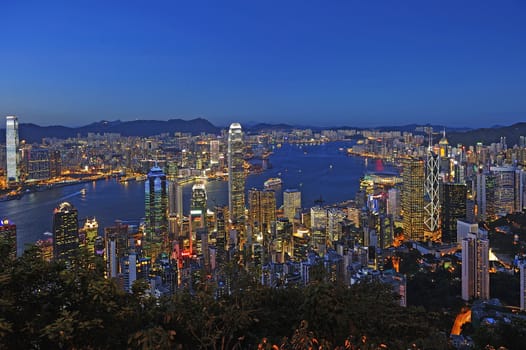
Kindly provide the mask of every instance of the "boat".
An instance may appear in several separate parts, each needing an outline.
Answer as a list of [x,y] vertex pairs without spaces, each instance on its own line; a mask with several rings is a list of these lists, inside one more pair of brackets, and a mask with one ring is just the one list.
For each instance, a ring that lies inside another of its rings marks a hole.
[[269,178],[268,180],[264,182],[264,186],[265,188],[269,188],[279,186],[282,184],[282,180],[279,178]]

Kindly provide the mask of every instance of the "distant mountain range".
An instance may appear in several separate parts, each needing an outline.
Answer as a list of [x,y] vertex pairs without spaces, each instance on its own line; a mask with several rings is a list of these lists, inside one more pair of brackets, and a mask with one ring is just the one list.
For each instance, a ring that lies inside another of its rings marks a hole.
[[[172,135],[176,132],[181,132],[195,134],[206,133],[219,134],[222,128],[214,125],[206,119],[198,118],[193,120],[171,119],[166,121],[152,120],[118,121],[102,121],[79,127],[49,126],[40,126],[35,124],[25,123],[19,124],[19,138],[29,143],[40,143],[43,138],[65,138],[74,137],[78,135],[85,136],[89,133],[118,133],[124,136],[134,136],[145,137],[167,133]],[[245,128],[248,133],[275,130],[289,131],[296,128],[310,128],[315,131],[326,129],[364,129],[384,131],[405,131],[414,133],[417,128],[424,126],[431,126],[436,133],[446,128],[447,138],[451,146],[460,143],[466,145],[473,145],[480,141],[486,144],[500,141],[500,136],[506,136],[507,144],[511,146],[519,143],[519,136],[526,135],[526,122],[520,122],[509,126],[498,126],[490,128],[473,129],[463,128],[451,128],[438,125],[421,125],[413,124],[401,126],[366,128],[359,128],[347,126],[335,127],[316,127],[300,126],[281,123],[277,124],[260,123],[251,125]],[[5,144],[5,129],[0,129],[0,142]]]
[[[145,137],[167,133],[182,132],[187,133],[198,134],[202,132],[211,133],[219,133],[221,129],[215,126],[207,120],[202,118],[192,119],[193,120],[171,119],[166,121],[152,120],[119,121],[103,121],[94,123],[80,127],[48,126],[41,126],[34,124],[19,124],[19,140],[25,140],[29,143],[40,143],[43,138],[59,138],[63,139],[80,135],[85,136],[89,133],[118,133],[124,136],[136,136]],[[0,141],[5,143],[5,128],[0,131]]]

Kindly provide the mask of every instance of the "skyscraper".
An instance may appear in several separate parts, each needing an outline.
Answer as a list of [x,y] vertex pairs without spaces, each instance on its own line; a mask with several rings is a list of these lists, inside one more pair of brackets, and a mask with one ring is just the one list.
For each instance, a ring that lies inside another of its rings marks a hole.
[[453,183],[443,183],[441,187],[441,212],[440,212],[442,227],[442,242],[449,243],[456,241],[457,225],[457,219],[466,219],[467,186],[463,184]]
[[17,252],[17,246],[16,225],[7,219],[5,218],[0,220],[0,237],[6,240],[9,246],[9,257],[13,259],[16,258]]
[[230,219],[232,223],[243,218],[245,210],[245,187],[244,158],[243,150],[244,146],[242,129],[240,123],[231,123],[228,134],[228,167],[229,203]]
[[283,193],[283,198],[284,216],[289,219],[290,222],[292,222],[296,214],[297,209],[301,209],[301,192],[296,189],[286,189]]
[[489,299],[489,241],[487,237],[487,232],[479,229],[478,234],[468,233],[467,237],[463,239],[462,244],[462,293],[462,299],[467,301],[474,298],[485,300]]
[[194,242],[201,241],[201,237],[199,237],[198,231],[206,231],[207,223],[206,225],[207,213],[207,197],[205,185],[201,183],[195,183],[192,188],[192,196],[191,200],[189,221],[190,237],[190,250],[197,249],[202,254],[202,247],[198,247],[193,245]]
[[427,231],[432,234],[436,233],[439,229],[439,211],[440,207],[439,192],[439,175],[440,167],[439,163],[440,159],[438,155],[432,151],[430,146],[428,150],[426,162],[425,196],[426,201],[425,208],[425,219],[424,221]]
[[83,227],[79,231],[79,245],[86,248],[91,255],[95,255],[95,241],[98,236],[98,223],[95,218],[87,218],[85,223]]
[[79,246],[78,217],[77,209],[67,202],[63,202],[54,210],[53,219],[53,253],[55,259],[64,259],[66,261],[72,257],[75,251]]
[[18,148],[19,144],[18,131],[18,120],[16,116],[6,116],[6,144],[7,174],[7,182],[19,182],[19,157]]
[[422,241],[424,238],[424,182],[425,178],[424,173],[424,163],[422,160],[412,159],[405,159],[402,164],[403,166],[403,186],[401,196],[401,204],[403,219],[403,225],[404,235],[408,238],[413,240]]
[[167,221],[168,200],[166,174],[156,165],[150,169],[147,179],[145,183],[145,225],[146,239],[151,242],[160,242],[166,238],[168,219]]
[[272,190],[267,190],[249,189],[249,214],[248,223],[254,230],[263,234],[264,235],[270,232],[272,223],[276,221],[276,205],[275,192]]

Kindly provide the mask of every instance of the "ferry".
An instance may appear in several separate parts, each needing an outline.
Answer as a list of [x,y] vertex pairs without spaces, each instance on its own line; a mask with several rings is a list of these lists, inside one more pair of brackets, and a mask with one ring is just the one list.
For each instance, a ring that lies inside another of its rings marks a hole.
[[279,178],[271,178],[264,182],[264,187],[266,188],[270,188],[274,187],[279,186],[282,184],[282,180]]

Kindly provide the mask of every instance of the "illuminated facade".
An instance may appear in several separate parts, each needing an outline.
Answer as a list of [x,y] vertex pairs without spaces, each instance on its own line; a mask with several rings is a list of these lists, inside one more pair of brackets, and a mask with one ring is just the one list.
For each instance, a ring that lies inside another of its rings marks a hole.
[[147,240],[154,242],[159,242],[167,235],[167,226],[168,222],[167,217],[168,204],[167,183],[166,175],[164,173],[156,164],[148,174],[147,180],[145,183],[145,231]]
[[230,221],[235,222],[240,220],[244,217],[245,209],[245,184],[244,159],[243,148],[244,150],[243,134],[241,126],[239,123],[231,123],[228,134],[228,169],[229,203]]
[[258,232],[264,235],[270,233],[272,223],[276,221],[276,203],[275,192],[272,190],[266,190],[250,189],[248,194],[249,198],[249,208],[248,223],[252,228],[254,232]]
[[54,210],[53,221],[53,250],[54,258],[67,260],[71,258],[79,245],[78,214],[77,209],[67,202],[63,202]]
[[[183,244],[183,246],[191,250],[192,252],[195,247],[200,255],[202,252],[202,245],[193,247],[193,242],[202,242],[202,236],[206,230],[207,224],[206,225],[207,213],[207,197],[205,185],[200,183],[198,183],[193,185],[192,190],[192,196],[191,200],[189,221],[190,231],[190,241]],[[201,230],[201,234],[197,232]]]
[[425,195],[426,202],[425,205],[425,218],[424,223],[428,232],[433,233],[439,230],[439,212],[440,208],[439,191],[439,175],[440,167],[439,163],[440,159],[438,155],[429,149],[427,154],[426,163]]
[[17,254],[17,240],[16,225],[7,219],[0,219],[0,237],[6,240],[9,246],[9,257],[12,259],[16,258]]
[[7,182],[19,182],[19,154],[18,149],[19,145],[18,128],[18,120],[16,116],[6,116],[6,153],[7,173],[6,171],[7,178]]
[[498,167],[489,167],[495,179],[494,202],[496,215],[505,216],[506,214],[513,213],[515,209],[515,190],[516,168],[513,166],[502,166]]
[[415,159],[404,159],[402,164],[403,166],[403,184],[401,196],[401,206],[403,218],[403,225],[404,235],[408,238],[413,240],[422,241],[424,237],[424,189],[425,176],[424,171],[424,161]]
[[79,243],[80,247],[85,247],[91,255],[95,255],[95,241],[98,236],[98,223],[95,218],[91,219],[87,218],[85,223],[83,227],[79,231]]
[[466,301],[470,300],[474,298],[484,300],[489,299],[490,290],[489,283],[489,241],[485,231],[480,230],[477,234],[468,233],[468,235],[462,242],[462,299]]
[[301,209],[301,191],[294,189],[286,189],[283,193],[283,198],[284,216],[292,222],[295,216],[298,209]]

